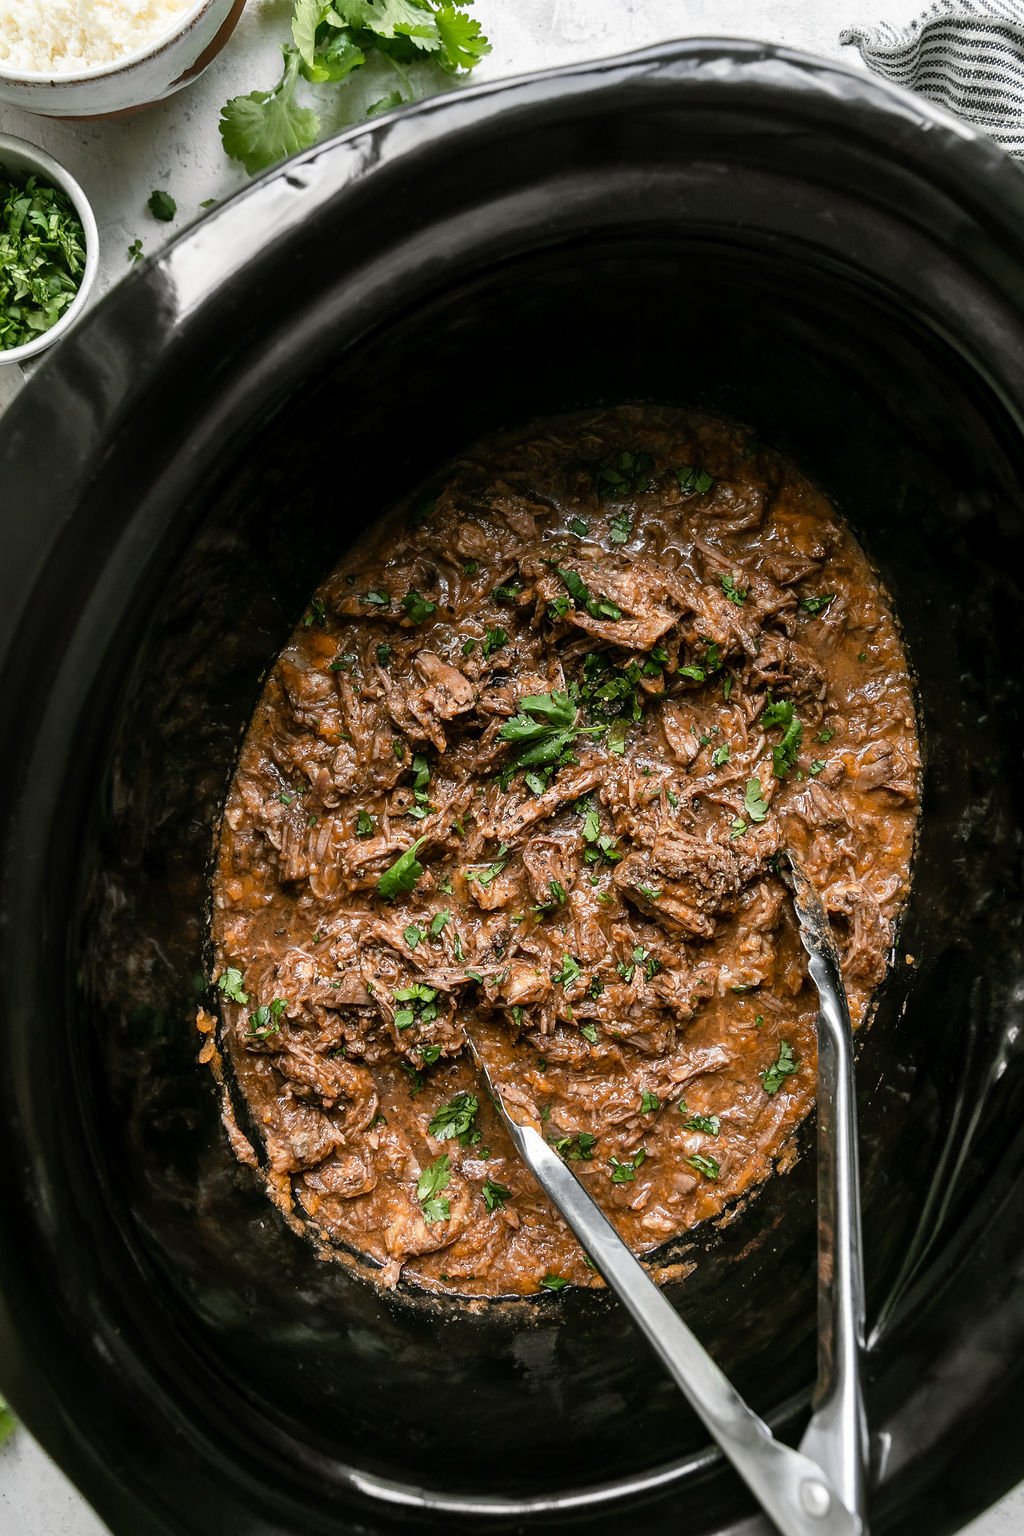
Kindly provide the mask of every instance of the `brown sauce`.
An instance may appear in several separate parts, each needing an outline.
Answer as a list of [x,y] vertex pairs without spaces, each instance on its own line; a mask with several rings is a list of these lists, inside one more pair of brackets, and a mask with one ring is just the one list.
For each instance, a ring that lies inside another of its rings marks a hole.
[[786,842],[801,856],[835,921],[855,1025],[883,977],[908,883],[919,790],[919,750],[907,664],[884,591],[834,509],[795,469],[739,429],[667,409],[626,407],[572,418],[485,444],[454,463],[435,499],[400,510],[332,572],[273,668],[245,741],[224,812],[213,921],[223,1005],[222,1048],[257,1129],[270,1190],[321,1242],[369,1257],[375,1279],[476,1296],[601,1283],[515,1153],[463,1049],[465,1027],[636,1251],[647,1252],[717,1214],[766,1177],[815,1100],[815,1002],[774,854]]

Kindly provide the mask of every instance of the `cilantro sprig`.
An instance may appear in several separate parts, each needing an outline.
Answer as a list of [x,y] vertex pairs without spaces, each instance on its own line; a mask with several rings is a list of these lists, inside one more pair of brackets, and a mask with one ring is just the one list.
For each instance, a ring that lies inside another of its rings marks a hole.
[[[512,776],[520,770],[528,770],[536,776],[536,769],[552,771],[569,757],[573,743],[580,735],[593,734],[601,727],[585,728],[577,725],[578,709],[576,701],[566,692],[555,690],[547,694],[520,697],[519,712],[503,724],[498,733],[500,739],[514,744],[518,749],[512,761],[502,773],[502,785],[507,788]],[[544,781],[538,777],[539,788],[544,789]],[[529,787],[537,789],[537,784],[531,783]]]
[[332,0],[294,0],[290,44],[283,45],[284,65],[280,81],[270,90],[258,90],[230,99],[222,109],[219,127],[225,152],[253,174],[316,142],[321,128],[319,111],[297,100],[298,82],[341,85],[376,59],[392,70],[398,85],[365,109],[369,116],[415,99],[421,84],[409,71],[431,63],[449,75],[472,70],[491,49],[479,22],[448,0]]

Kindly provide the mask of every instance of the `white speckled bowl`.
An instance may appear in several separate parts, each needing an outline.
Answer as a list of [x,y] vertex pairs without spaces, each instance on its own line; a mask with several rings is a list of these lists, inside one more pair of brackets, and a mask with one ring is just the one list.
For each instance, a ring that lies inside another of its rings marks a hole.
[[71,329],[84,312],[98,270],[99,242],[96,222],[92,208],[79,184],[61,164],[46,152],[19,138],[0,133],[0,168],[23,175],[36,174],[40,180],[60,188],[68,195],[82,223],[86,250],[86,264],[77,294],[56,324],[22,346],[0,350],[0,366],[25,362],[57,341]]
[[157,36],[151,44],[112,63],[76,73],[56,74],[11,71],[0,64],[0,101],[43,115],[74,118],[115,116],[133,112],[169,96],[198,77],[218,53],[231,34],[244,8],[245,0],[196,0],[171,31]]

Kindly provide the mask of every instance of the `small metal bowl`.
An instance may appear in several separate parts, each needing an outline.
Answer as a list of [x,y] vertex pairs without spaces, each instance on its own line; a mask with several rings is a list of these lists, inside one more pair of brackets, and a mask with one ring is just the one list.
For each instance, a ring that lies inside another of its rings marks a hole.
[[111,117],[130,114],[169,96],[195,80],[215,58],[232,33],[244,8],[245,0],[196,0],[172,29],[131,54],[87,70],[67,73],[17,72],[0,64],[0,101],[43,115],[70,118]]
[[78,290],[72,302],[52,327],[20,346],[0,351],[0,366],[27,361],[57,341],[71,329],[84,312],[97,274],[99,261],[99,237],[93,210],[80,185],[60,163],[43,150],[17,137],[0,134],[0,169],[23,175],[37,174],[39,179],[61,189],[70,199],[83,227],[86,255],[85,267]]

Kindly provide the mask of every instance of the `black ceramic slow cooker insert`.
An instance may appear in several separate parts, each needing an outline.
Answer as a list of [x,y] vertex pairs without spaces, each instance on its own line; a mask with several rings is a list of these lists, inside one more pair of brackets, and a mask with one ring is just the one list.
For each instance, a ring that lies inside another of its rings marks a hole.
[[[315,1536],[328,1533],[734,1533],[763,1530],[749,1498],[605,1293],[568,1294],[474,1312],[378,1295],[290,1233],[228,1150],[210,1077],[196,1065],[195,1002],[206,994],[208,870],[218,813],[262,678],[315,584],[381,510],[481,433],[574,407],[635,399],[677,403],[740,420],[796,461],[837,501],[890,588],[918,679],[927,760],[921,838],[897,964],[858,1056],[870,1345],[866,1363],[875,1533],[948,1534],[1024,1474],[1017,1419],[1024,1382],[1024,1082],[1021,1067],[1021,563],[1024,552],[1024,182],[997,149],[934,109],[852,71],[763,45],[711,40],[462,91],[348,133],[260,180],[129,277],[40,369],[0,427],[3,998],[0,1131],[7,1186],[0,1263],[0,1382],[20,1413],[120,1536]],[[695,1273],[670,1294],[755,1409],[795,1442],[815,1371],[814,1158],[804,1157],[721,1231],[694,1235]]]

